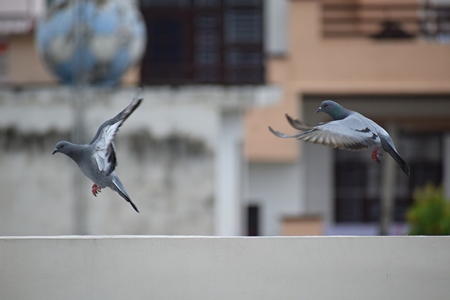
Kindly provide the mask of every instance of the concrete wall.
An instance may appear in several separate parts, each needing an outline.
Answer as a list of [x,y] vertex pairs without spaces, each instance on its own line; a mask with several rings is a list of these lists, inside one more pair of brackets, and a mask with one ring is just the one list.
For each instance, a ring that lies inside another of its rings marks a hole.
[[448,299],[450,271],[450,237],[333,237],[247,238],[163,237],[93,237],[0,238],[0,299],[87,299],[184,299],[252,299],[256,300],[271,299],[368,299]]

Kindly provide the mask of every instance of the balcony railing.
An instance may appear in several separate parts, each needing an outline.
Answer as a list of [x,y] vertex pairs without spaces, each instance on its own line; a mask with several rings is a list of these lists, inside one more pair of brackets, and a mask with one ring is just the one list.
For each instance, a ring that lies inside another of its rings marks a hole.
[[323,36],[326,38],[358,37],[387,38],[413,38],[418,37],[433,38],[448,41],[450,41],[450,5],[439,5],[412,3],[395,3],[391,4],[383,3],[348,3],[324,2],[322,7],[323,15]]

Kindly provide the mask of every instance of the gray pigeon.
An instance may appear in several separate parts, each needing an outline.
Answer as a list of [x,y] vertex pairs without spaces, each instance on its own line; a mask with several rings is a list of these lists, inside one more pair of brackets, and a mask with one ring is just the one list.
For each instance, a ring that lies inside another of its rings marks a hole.
[[394,144],[388,133],[380,126],[373,121],[358,113],[347,109],[335,102],[330,100],[324,100],[321,104],[317,111],[329,114],[333,121],[313,127],[308,126],[297,120],[293,120],[290,116],[286,114],[289,123],[295,128],[304,132],[294,135],[287,135],[274,130],[269,125],[269,129],[272,133],[281,138],[296,138],[308,142],[330,146],[341,149],[347,150],[358,151],[368,149],[375,147],[372,153],[372,158],[379,163],[380,161],[378,157],[383,154],[377,152],[380,147],[392,156],[394,160],[398,163],[405,174],[409,175],[409,167],[397,152]]
[[101,125],[92,141],[88,144],[75,144],[65,141],[61,141],[57,143],[53,154],[58,152],[66,155],[75,161],[83,174],[93,181],[92,192],[95,197],[100,192],[102,188],[108,187],[117,192],[122,197],[131,204],[134,209],[138,212],[140,211],[131,200],[119,178],[114,171],[117,164],[114,141],[113,140],[116,133],[123,123],[142,102],[142,98],[138,98],[141,88],[136,94],[130,104],[122,111],[113,118],[106,121]]

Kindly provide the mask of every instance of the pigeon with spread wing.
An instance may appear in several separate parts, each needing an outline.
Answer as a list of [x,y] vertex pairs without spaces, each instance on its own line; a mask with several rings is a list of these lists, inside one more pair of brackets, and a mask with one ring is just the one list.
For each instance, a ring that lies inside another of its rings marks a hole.
[[373,121],[358,113],[345,108],[334,101],[327,100],[322,102],[317,112],[324,112],[330,115],[333,121],[313,127],[306,125],[297,119],[295,120],[286,114],[289,123],[295,128],[304,132],[294,135],[290,135],[284,134],[273,129],[269,125],[269,129],[272,133],[281,138],[294,138],[308,142],[325,145],[345,150],[358,151],[373,148],[372,157],[376,162],[380,162],[379,157],[382,154],[377,152],[381,148],[392,156],[394,160],[398,163],[405,174],[409,175],[409,167],[405,161],[400,157],[390,136],[383,128]]
[[142,102],[142,98],[139,98],[141,90],[139,90],[134,97],[130,104],[122,111],[113,118],[106,121],[100,126],[95,136],[89,144],[74,144],[67,141],[61,141],[57,143],[53,154],[58,153],[63,153],[75,161],[83,174],[93,181],[92,192],[95,197],[100,192],[102,188],[108,187],[115,191],[128,202],[129,202],[138,213],[140,211],[131,200],[122,183],[117,175],[114,171],[117,165],[117,160],[115,151],[114,138],[116,133],[124,122]]

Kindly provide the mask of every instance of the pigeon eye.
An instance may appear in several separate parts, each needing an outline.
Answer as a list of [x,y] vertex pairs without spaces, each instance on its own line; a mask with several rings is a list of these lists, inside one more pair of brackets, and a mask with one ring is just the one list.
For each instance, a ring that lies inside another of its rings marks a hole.
[[60,145],[59,149],[60,147],[60,149],[64,148],[64,145]]
[[323,107],[327,107],[329,105],[325,103],[323,106]]

